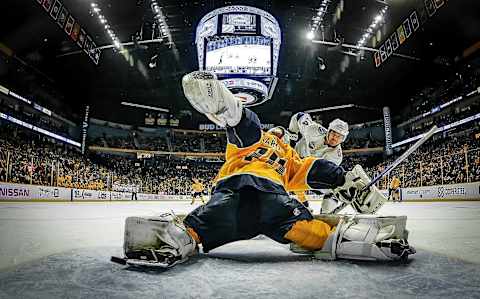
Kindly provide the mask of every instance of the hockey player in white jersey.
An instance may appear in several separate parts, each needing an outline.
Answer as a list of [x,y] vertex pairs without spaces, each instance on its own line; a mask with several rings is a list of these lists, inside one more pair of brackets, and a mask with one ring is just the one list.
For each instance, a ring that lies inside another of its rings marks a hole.
[[[349,134],[348,125],[345,121],[338,119],[333,120],[326,129],[324,127],[312,120],[311,116],[307,113],[299,112],[292,116],[289,126],[290,133],[302,135],[300,139],[295,145],[295,149],[299,155],[303,158],[312,156],[330,161],[338,165],[342,164],[343,157],[341,145]],[[349,204],[359,213],[368,214],[374,213],[382,206],[386,199],[375,186],[375,196],[370,197],[371,202],[347,202],[340,200],[338,196],[331,190],[322,190],[324,193],[320,214],[335,214],[339,212]],[[360,170],[369,179],[362,169]]]
[[[315,122],[308,113],[299,112],[292,116],[289,126],[289,131],[294,134],[301,135],[301,137],[295,145],[295,149],[299,155],[303,158],[310,156],[328,160],[339,166],[343,158],[341,144],[346,138],[349,132],[347,123],[339,119],[336,119],[330,123],[328,129]],[[326,214],[337,213],[346,205],[340,202],[330,190],[323,190],[324,195],[320,212]],[[304,192],[295,192],[299,200],[308,206]]]
[[330,123],[328,129],[313,121],[308,113],[304,113],[300,112],[292,116],[289,126],[289,131],[296,134],[302,134],[300,140],[296,143],[295,148],[296,152],[302,157],[312,156],[328,160],[340,166],[343,158],[341,144],[346,138],[349,132],[347,123],[339,119],[336,119]]

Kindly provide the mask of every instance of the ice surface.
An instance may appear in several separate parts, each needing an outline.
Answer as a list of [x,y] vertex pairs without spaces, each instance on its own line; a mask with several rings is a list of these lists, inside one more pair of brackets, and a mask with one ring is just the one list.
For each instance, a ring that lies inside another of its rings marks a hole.
[[[111,202],[105,203],[0,203],[0,298],[209,298],[374,298],[378,297],[403,298],[417,297],[422,298],[480,298],[480,202],[402,203],[388,203],[379,211],[385,215],[408,215],[407,228],[411,231],[409,241],[418,249],[408,264],[342,261],[323,262],[291,253],[286,245],[276,243],[262,236],[251,240],[232,243],[195,258],[168,271],[148,271],[125,267],[109,262],[110,255],[122,255],[123,225],[125,217],[135,215],[150,215],[172,210],[179,214],[187,213],[195,207],[186,202]],[[319,205],[313,201],[312,205],[318,212]]]

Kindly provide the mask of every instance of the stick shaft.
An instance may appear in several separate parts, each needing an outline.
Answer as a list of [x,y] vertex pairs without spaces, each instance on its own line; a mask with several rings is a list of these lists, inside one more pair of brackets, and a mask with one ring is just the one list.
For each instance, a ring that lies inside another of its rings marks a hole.
[[363,189],[365,190],[369,188],[369,187],[373,185],[386,175],[396,167],[407,158],[412,153],[417,149],[425,142],[434,135],[437,130],[437,126],[434,126],[426,133],[413,145],[405,152],[391,164],[388,166],[378,175]]

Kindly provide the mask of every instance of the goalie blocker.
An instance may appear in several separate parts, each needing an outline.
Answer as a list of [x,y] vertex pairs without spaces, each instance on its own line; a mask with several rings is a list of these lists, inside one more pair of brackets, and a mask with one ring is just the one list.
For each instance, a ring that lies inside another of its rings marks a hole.
[[[355,211],[361,214],[375,214],[387,200],[387,199],[380,191],[377,187],[373,185],[366,189],[364,188],[371,180],[361,166],[357,164],[351,171],[347,172],[345,179],[346,181],[344,185],[333,190],[335,197],[340,201],[346,204],[350,204]],[[335,213],[339,213],[340,208],[335,211]],[[346,205],[340,205],[342,209]]]

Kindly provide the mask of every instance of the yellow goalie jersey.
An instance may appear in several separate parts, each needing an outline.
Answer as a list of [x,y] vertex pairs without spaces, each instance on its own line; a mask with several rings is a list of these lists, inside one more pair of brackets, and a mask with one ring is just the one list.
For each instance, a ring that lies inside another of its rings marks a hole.
[[277,137],[269,133],[262,132],[261,140],[254,144],[245,148],[240,148],[231,143],[227,143],[226,156],[226,161],[220,170],[217,176],[216,183],[236,175],[249,175],[267,180],[279,185],[288,190],[305,190],[309,188],[306,181],[306,176],[309,169],[315,158],[310,158],[303,160],[298,155],[290,146],[284,143]]
[[344,172],[342,168],[326,160],[309,157],[301,159],[294,149],[274,135],[261,130],[261,124],[256,114],[244,107],[241,121],[234,127],[227,127],[227,136],[226,161],[219,171],[215,181],[215,190],[227,189],[232,190],[237,190],[245,186],[250,186],[261,191],[286,194],[286,190],[291,191],[303,191],[313,188],[318,189],[331,188],[344,184]]

